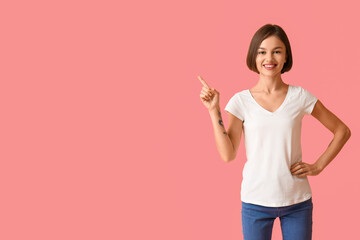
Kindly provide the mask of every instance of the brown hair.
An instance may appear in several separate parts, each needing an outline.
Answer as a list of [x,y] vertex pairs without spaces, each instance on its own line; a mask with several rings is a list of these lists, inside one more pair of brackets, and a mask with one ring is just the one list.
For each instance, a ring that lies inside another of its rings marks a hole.
[[293,63],[291,50],[290,43],[287,36],[285,32],[280,26],[273,24],[266,24],[256,31],[250,43],[250,45],[248,51],[246,62],[249,69],[259,74],[259,72],[256,65],[256,58],[258,49],[262,41],[267,38],[271,36],[275,36],[279,38],[284,44],[286,48],[286,55],[287,57],[283,67],[281,71],[281,74],[290,70],[292,66]]

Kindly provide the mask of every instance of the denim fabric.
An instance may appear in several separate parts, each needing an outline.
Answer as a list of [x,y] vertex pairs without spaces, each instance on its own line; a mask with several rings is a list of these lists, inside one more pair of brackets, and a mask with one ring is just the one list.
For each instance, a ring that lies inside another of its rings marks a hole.
[[312,227],[313,223],[312,219],[313,207],[312,198],[309,199],[303,202],[283,207],[266,207],[258,205],[242,202],[242,229],[244,240],[271,240],[271,238],[274,220],[279,217],[281,225],[283,240],[312,240]]

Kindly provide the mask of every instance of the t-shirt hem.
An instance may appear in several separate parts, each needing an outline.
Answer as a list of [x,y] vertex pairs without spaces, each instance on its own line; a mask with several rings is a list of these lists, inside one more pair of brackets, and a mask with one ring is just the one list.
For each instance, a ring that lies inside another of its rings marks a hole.
[[311,106],[308,112],[309,116],[311,114],[315,106],[317,101],[319,100],[317,99],[315,99],[313,104]]
[[231,109],[227,107],[224,109],[224,110],[228,112],[229,112],[242,121],[244,121],[242,117],[237,113]]
[[303,202],[310,199],[312,196],[312,194],[309,194],[304,197],[299,199],[289,201],[281,202],[267,202],[259,201],[255,200],[255,201],[243,199],[242,197],[241,201],[243,202],[252,204],[259,205],[267,207],[283,207],[288,206],[299,203]]

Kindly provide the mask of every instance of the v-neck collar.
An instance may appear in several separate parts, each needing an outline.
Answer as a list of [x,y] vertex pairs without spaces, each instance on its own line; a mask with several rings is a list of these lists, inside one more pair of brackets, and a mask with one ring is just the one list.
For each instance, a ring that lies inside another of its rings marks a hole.
[[267,110],[260,105],[255,99],[252,95],[249,88],[248,91],[247,89],[249,96],[250,94],[250,97],[255,104],[261,109],[265,112],[271,115],[273,115],[280,111],[284,106],[286,104],[287,100],[289,97],[292,86],[292,84],[291,86],[289,83],[288,88],[285,98],[280,106],[273,112]]

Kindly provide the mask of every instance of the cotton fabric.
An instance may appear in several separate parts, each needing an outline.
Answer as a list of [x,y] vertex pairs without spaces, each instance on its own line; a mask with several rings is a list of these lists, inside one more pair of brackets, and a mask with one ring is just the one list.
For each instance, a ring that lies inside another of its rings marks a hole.
[[312,197],[312,192],[307,177],[301,178],[291,175],[290,168],[294,163],[302,161],[301,136],[301,132],[302,120],[305,115],[310,115],[318,99],[307,90],[299,86],[289,85],[285,99],[279,108],[272,113],[259,105],[253,97],[249,89],[238,92],[233,95],[226,105],[225,110],[243,121],[243,129],[246,153],[246,161],[243,171],[243,178],[241,186],[241,200],[246,203],[250,203],[270,207],[278,207],[287,206],[308,200]]

